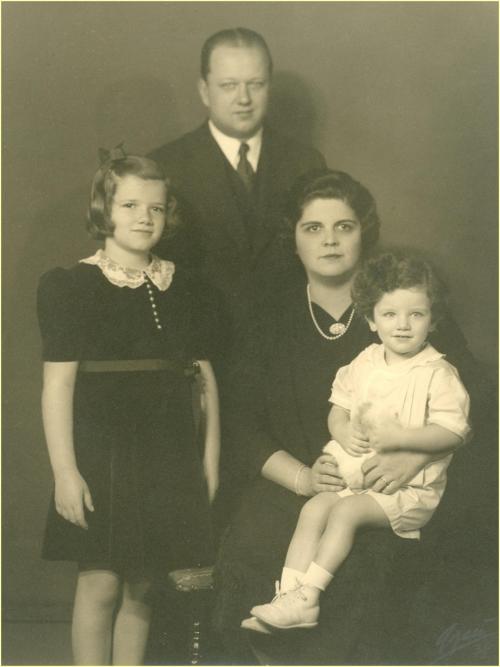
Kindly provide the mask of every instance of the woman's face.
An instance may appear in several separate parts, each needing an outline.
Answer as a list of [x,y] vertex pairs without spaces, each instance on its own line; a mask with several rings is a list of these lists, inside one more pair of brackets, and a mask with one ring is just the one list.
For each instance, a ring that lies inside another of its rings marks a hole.
[[360,261],[362,245],[361,225],[356,215],[350,206],[341,199],[314,199],[305,205],[301,216],[296,225],[295,236],[297,253],[304,266],[309,279],[335,277],[350,277],[356,270]]

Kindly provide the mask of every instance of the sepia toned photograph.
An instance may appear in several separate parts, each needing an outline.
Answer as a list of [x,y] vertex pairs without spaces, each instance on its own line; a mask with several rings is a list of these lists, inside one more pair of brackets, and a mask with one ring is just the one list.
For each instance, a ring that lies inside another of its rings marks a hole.
[[2,2],[3,250],[2,665],[498,665],[498,6],[497,2],[229,1]]

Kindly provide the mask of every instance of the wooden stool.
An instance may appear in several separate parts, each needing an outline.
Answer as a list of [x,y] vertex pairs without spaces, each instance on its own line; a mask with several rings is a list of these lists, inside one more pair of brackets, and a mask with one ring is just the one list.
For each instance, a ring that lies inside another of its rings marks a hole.
[[190,634],[188,652],[188,664],[196,665],[202,664],[207,655],[209,643],[209,625],[213,586],[213,566],[191,568],[172,571],[168,574],[168,579],[174,590],[187,596],[187,602],[189,614]]

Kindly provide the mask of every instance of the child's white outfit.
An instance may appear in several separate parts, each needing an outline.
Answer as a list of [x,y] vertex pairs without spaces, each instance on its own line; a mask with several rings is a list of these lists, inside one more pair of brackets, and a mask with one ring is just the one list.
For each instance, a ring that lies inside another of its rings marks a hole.
[[[364,350],[347,366],[340,368],[333,383],[330,402],[350,412],[352,421],[357,420],[366,427],[370,422],[396,416],[404,428],[416,428],[432,424],[442,426],[465,440],[470,431],[468,423],[469,397],[459,378],[457,370],[438,352],[429,344],[419,353],[413,357],[397,364],[387,365],[384,354],[384,345],[374,344]],[[325,446],[324,451],[336,457],[340,472],[348,484],[348,488],[338,494],[342,496],[363,493],[372,496],[388,516],[392,528],[397,535],[407,538],[418,538],[422,527],[429,521],[440,501],[446,485],[446,470],[452,458],[451,454],[428,465],[405,486],[391,495],[362,489],[363,476],[360,468],[364,461],[374,455],[373,451],[359,457],[350,456],[334,439]]]

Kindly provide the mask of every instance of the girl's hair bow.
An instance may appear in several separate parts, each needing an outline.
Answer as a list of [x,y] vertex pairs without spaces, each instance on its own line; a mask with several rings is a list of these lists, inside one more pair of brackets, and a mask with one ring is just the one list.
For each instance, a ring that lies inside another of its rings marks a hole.
[[103,148],[98,149],[99,160],[101,165],[109,161],[120,159],[127,157],[127,155],[123,147],[124,143],[123,141],[110,150]]

